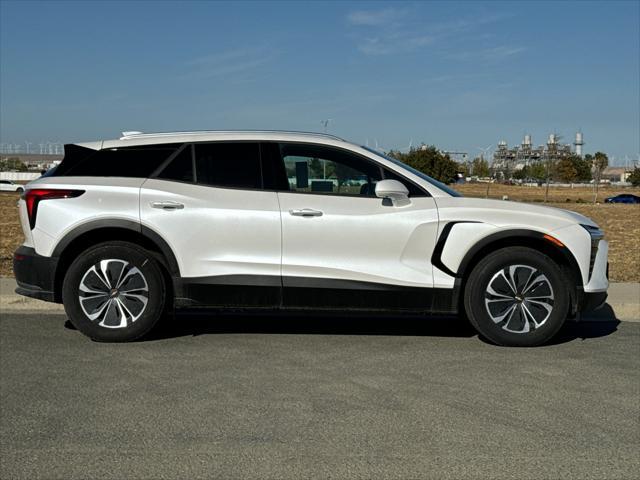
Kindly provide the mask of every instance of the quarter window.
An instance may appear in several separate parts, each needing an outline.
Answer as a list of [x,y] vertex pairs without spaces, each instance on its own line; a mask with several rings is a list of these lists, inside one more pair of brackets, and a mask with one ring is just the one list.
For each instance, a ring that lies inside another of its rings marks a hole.
[[89,155],[82,155],[75,159],[73,153],[66,154],[63,161],[56,171],[56,176],[90,176],[113,177],[132,177],[147,178],[172,154],[179,148],[180,144],[162,144],[156,145],[106,149],[95,151],[82,148],[83,153],[88,150]]

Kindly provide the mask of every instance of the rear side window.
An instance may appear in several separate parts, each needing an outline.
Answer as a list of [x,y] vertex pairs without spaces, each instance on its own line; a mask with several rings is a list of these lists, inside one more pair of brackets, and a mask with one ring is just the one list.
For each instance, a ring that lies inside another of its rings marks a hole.
[[194,182],[193,158],[192,153],[193,145],[188,144],[182,150],[162,171],[162,172],[156,176],[161,179],[172,180],[184,182]]
[[153,172],[179,148],[181,144],[163,144],[159,145],[140,146],[108,149],[96,151],[78,147],[69,150],[65,149],[65,157],[63,161],[53,174],[53,176],[90,176],[113,177],[132,177],[147,178]]
[[259,143],[230,143],[195,144],[196,183],[221,187],[235,188],[256,189],[262,188]]

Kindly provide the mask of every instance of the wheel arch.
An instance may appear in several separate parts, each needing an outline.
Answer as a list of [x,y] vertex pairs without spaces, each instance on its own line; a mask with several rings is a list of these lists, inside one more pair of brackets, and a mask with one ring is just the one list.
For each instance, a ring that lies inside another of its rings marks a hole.
[[561,246],[546,238],[544,233],[538,231],[525,229],[505,230],[488,235],[472,246],[463,258],[455,274],[458,293],[457,298],[458,308],[462,305],[463,294],[469,275],[482,258],[499,249],[509,247],[528,247],[538,251],[552,258],[559,266],[569,281],[572,288],[569,288],[570,298],[570,311],[572,315],[576,313],[582,285],[582,275],[578,263],[573,254],[565,245]]
[[151,252],[161,266],[168,290],[172,288],[172,277],[180,277],[180,272],[178,262],[170,246],[161,236],[151,229],[133,221],[114,219],[112,220],[96,220],[77,227],[66,234],[56,246],[51,256],[58,258],[54,279],[54,293],[55,301],[60,303],[62,295],[62,284],[67,271],[76,256],[91,246],[112,240],[125,241],[136,244]]

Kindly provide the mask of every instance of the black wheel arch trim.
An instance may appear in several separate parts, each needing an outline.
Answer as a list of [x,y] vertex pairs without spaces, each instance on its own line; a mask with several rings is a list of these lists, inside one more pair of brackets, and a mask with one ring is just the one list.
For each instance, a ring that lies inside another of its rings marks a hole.
[[451,231],[455,225],[463,223],[483,223],[476,221],[452,221],[445,224],[435,246],[431,259],[432,265],[451,276],[456,277],[457,273],[453,271],[443,263],[441,256]]
[[122,219],[100,219],[85,223],[75,228],[66,234],[58,243],[54,249],[51,257],[60,257],[69,245],[80,236],[99,229],[110,228],[117,228],[124,229],[139,233],[155,244],[163,255],[166,262],[166,266],[172,276],[180,277],[180,272],[178,262],[171,248],[161,235],[160,235],[152,229],[134,221]]
[[567,262],[573,273],[578,275],[577,280],[582,278],[579,266],[572,252],[566,247],[560,247],[550,242],[544,238],[545,233],[533,230],[525,229],[509,229],[496,232],[487,236],[480,240],[470,248],[463,258],[456,272],[456,276],[462,276],[475,256],[483,249],[493,243],[503,240],[516,237],[521,237],[528,238],[543,242],[561,255]]

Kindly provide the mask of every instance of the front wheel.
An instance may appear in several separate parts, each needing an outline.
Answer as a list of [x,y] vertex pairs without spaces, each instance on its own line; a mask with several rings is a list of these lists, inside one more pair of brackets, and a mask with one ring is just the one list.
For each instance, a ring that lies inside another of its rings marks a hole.
[[508,247],[490,253],[478,263],[471,273],[466,284],[464,299],[465,310],[469,319],[479,333],[496,344],[507,346],[536,346],[549,341],[560,329],[566,319],[569,308],[569,293],[566,279],[558,265],[549,257],[534,249],[523,247]]
[[70,266],[65,277],[63,287],[63,303],[70,321],[77,329],[94,340],[109,342],[122,342],[135,340],[150,331],[163,314],[165,302],[165,286],[163,276],[157,263],[146,251],[137,245],[125,242],[110,242],[97,245],[80,254]]

